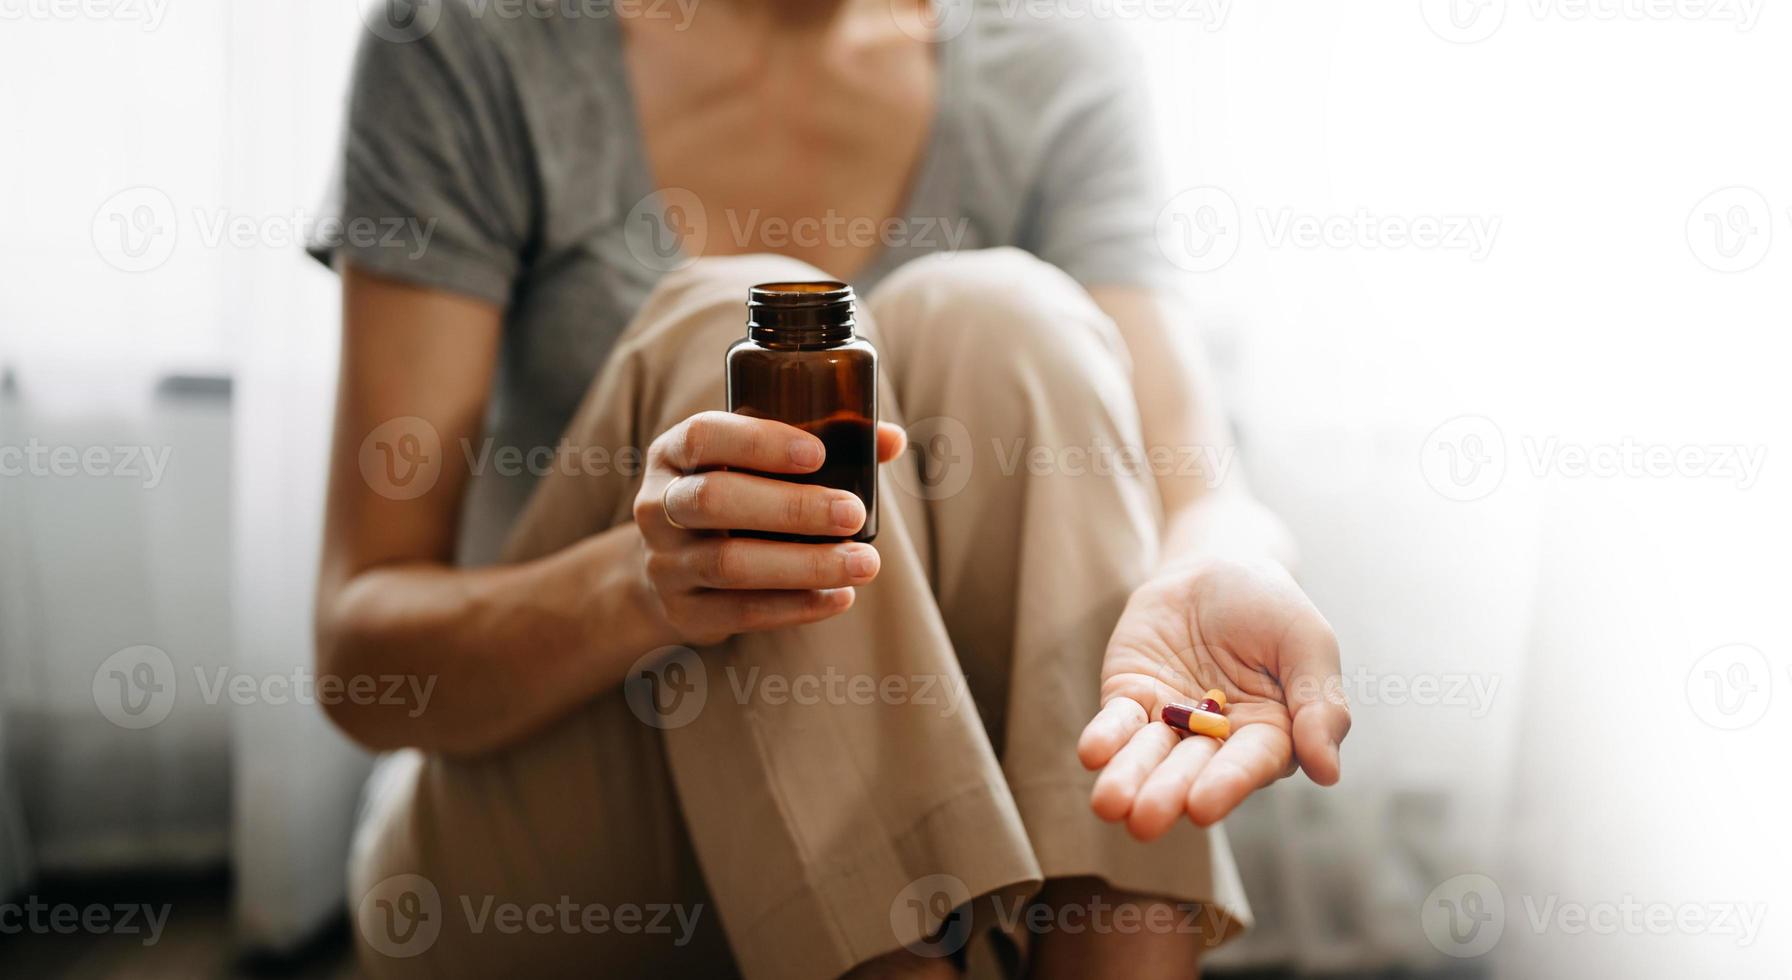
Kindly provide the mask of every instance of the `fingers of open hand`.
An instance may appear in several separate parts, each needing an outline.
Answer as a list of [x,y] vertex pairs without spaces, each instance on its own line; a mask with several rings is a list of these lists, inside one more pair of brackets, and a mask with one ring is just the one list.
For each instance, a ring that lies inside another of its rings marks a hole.
[[1203,826],[1210,826],[1220,821],[1252,792],[1280,778],[1287,769],[1292,745],[1287,732],[1278,726],[1267,724],[1249,724],[1237,727],[1201,769],[1187,791],[1187,813],[1194,822]]
[[1086,726],[1079,739],[1077,750],[1080,761],[1085,768],[1095,770],[1105,766],[1114,756],[1149,719],[1148,713],[1139,702],[1130,697],[1116,696],[1107,701]]
[[1293,752],[1310,779],[1323,786],[1337,783],[1341,773],[1340,747],[1352,724],[1342,682],[1339,648],[1333,629],[1315,610],[1285,633],[1278,655],[1281,681],[1292,720]]
[[1125,818],[1149,775],[1168,757],[1180,738],[1174,730],[1160,721],[1147,724],[1137,730],[1109,761],[1096,780],[1091,799],[1092,809],[1104,820],[1117,821]]
[[1137,839],[1144,841],[1156,840],[1170,830],[1186,813],[1189,792],[1200,773],[1221,746],[1217,740],[1202,736],[1184,737],[1170,752],[1168,756],[1147,778],[1139,792],[1126,819],[1128,831]]

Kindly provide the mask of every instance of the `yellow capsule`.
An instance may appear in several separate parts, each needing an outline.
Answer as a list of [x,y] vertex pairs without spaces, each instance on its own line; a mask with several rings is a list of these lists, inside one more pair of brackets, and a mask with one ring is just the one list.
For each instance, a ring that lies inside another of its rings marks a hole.
[[1228,702],[1226,696],[1222,690],[1215,688],[1206,691],[1203,697],[1214,700],[1222,709],[1226,707]]
[[1208,712],[1197,710],[1190,713],[1188,721],[1188,730],[1193,734],[1210,736],[1223,741],[1230,736],[1230,723],[1226,717]]

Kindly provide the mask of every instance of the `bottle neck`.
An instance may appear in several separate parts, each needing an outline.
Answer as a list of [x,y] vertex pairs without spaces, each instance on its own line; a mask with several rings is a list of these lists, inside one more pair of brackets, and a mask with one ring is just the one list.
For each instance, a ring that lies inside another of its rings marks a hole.
[[751,325],[748,331],[749,339],[762,346],[779,349],[821,349],[843,346],[856,340],[856,329],[850,325],[840,328],[806,328],[766,327]]
[[852,288],[838,281],[771,283],[753,287],[748,294],[748,336],[754,342],[773,349],[821,349],[845,345],[856,340],[855,299]]

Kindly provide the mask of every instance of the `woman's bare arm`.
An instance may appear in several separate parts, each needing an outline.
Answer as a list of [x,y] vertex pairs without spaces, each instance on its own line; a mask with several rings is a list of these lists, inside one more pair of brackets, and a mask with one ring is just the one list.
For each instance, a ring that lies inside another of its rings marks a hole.
[[[414,747],[452,753],[481,752],[516,741],[620,683],[638,657],[662,645],[710,645],[737,633],[788,627],[828,618],[851,607],[854,587],[875,577],[877,552],[865,544],[800,544],[736,538],[712,532],[745,529],[808,535],[850,536],[865,521],[864,507],[851,492],[789,483],[735,470],[802,474],[821,466],[825,448],[815,436],[778,422],[718,412],[699,413],[671,427],[646,448],[646,472],[633,507],[634,519],[539,560],[477,569],[454,567],[455,533],[469,474],[464,444],[477,443],[501,328],[501,312],[487,303],[384,279],[349,266],[344,271],[344,335],[317,610],[319,680],[366,692],[406,692],[398,704],[332,697],[330,715],[353,739],[374,748]],[[433,485],[401,485],[408,456],[420,450],[441,456]],[[901,454],[902,431],[886,425],[878,438],[881,461]],[[362,446],[377,429],[373,477],[362,471]],[[405,435],[422,437],[405,453]],[[387,473],[383,451],[399,469]]]
[[[1269,558],[1290,566],[1296,557],[1293,541],[1280,521],[1252,497],[1237,459],[1232,436],[1203,347],[1175,298],[1159,291],[1135,287],[1095,287],[1090,292],[1100,308],[1115,321],[1132,357],[1134,386],[1147,449],[1166,450],[1173,465],[1156,475],[1166,517],[1165,564],[1180,564],[1194,557]],[[1184,475],[1180,463],[1186,453],[1195,453],[1210,468],[1200,476]]]
[[[469,476],[463,445],[478,441],[501,327],[501,311],[483,302],[381,278],[348,265],[344,270],[344,323],[340,376],[316,617],[319,677],[371,678],[382,694],[392,679],[405,678],[404,691],[428,690],[427,704],[356,704],[367,699],[332,699],[331,716],[354,739],[373,748],[412,746],[451,752],[479,751],[516,739],[617,682],[634,656],[671,639],[641,611],[640,538],[632,525],[621,526],[536,562],[465,570],[451,565],[460,506]],[[364,478],[360,462],[362,442],[377,428],[393,419],[412,419],[387,433],[395,440],[431,427],[439,438],[439,474],[429,490],[407,500],[386,480]]]

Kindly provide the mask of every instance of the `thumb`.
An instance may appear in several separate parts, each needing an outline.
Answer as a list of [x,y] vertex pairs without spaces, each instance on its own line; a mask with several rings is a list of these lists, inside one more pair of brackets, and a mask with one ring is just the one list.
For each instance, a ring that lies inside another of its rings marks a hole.
[[1280,680],[1292,722],[1294,753],[1304,771],[1315,783],[1328,786],[1337,782],[1341,774],[1340,747],[1352,724],[1342,679],[1338,643],[1330,624],[1315,610],[1309,609],[1285,632],[1277,654]]
[[879,463],[886,463],[900,456],[906,447],[907,439],[905,430],[891,423],[879,422],[877,428],[877,455]]

